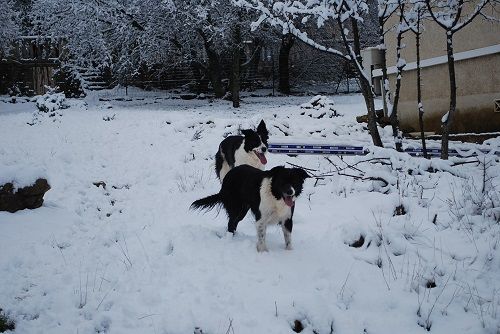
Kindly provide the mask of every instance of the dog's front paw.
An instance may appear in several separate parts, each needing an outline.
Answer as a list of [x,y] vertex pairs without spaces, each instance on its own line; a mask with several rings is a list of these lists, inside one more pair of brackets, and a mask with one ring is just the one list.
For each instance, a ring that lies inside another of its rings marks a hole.
[[285,244],[285,249],[288,250],[293,250],[293,246],[291,244],[287,244],[286,246]]
[[264,244],[257,244],[257,251],[260,252],[268,252],[268,249],[266,245]]

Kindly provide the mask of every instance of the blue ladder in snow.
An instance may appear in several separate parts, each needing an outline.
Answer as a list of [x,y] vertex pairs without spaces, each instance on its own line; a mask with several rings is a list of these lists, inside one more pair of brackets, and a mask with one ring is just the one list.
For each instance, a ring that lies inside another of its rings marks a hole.
[[[332,145],[326,144],[304,144],[282,143],[269,143],[268,151],[271,153],[297,155],[307,154],[312,155],[366,155],[370,152],[362,146]],[[493,150],[483,149],[461,150],[449,149],[449,156],[470,157],[477,156],[479,151],[483,154],[492,154],[500,156],[500,150],[495,149]],[[416,157],[423,156],[423,148],[408,148],[404,150],[404,152]],[[428,148],[427,152],[430,157],[439,157],[441,153],[441,149],[437,148]]]
[[345,146],[313,144],[286,144],[270,143],[268,149],[270,153],[297,154],[336,155],[365,155],[369,153],[369,151],[364,149],[364,147],[360,146]]

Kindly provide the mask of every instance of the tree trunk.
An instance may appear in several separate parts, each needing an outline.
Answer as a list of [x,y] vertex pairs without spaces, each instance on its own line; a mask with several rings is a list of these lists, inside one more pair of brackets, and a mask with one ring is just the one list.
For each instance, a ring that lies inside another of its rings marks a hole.
[[202,37],[204,46],[208,59],[208,71],[209,77],[213,87],[215,98],[221,98],[224,94],[224,90],[222,85],[221,74],[222,69],[220,64],[219,57],[217,53],[213,48],[211,43],[206,36],[202,29],[197,29],[198,34]]
[[206,70],[199,61],[195,60],[196,59],[196,55],[194,51],[191,51],[191,61],[189,62],[191,69],[191,70],[196,81],[196,92],[197,94],[206,93],[208,90],[208,85],[209,81],[206,79],[205,74],[205,70]]
[[454,64],[453,43],[453,32],[447,30],[447,60],[449,72],[450,88],[450,103],[449,110],[447,115],[443,116],[441,128],[442,128],[441,158],[442,159],[447,160],[449,155],[449,136],[451,129],[452,124],[456,109],[456,87],[455,68]]
[[420,39],[421,35],[420,30],[420,12],[418,12],[417,25],[417,30],[415,38],[416,38],[416,52],[417,86],[417,97],[418,109],[419,123],[421,136],[422,146],[424,158],[428,159],[428,156],[426,147],[426,143],[424,133],[424,126],[423,117],[424,111],[422,102],[421,83],[421,78],[420,55]]
[[248,67],[248,75],[247,77],[248,81],[252,83],[257,80],[257,78],[258,70],[261,58],[260,56],[262,51],[262,45],[260,41],[256,39],[253,44],[255,48],[251,51],[253,56],[251,62]]
[[379,47],[381,47],[381,58],[382,82],[382,86],[383,102],[384,110],[389,116],[390,110],[389,112],[390,100],[390,88],[387,71],[387,51],[385,43],[384,30],[384,18],[379,16]]
[[[360,43],[360,37],[358,25],[356,19],[351,19],[354,50],[356,58],[351,60],[356,69],[367,109],[368,117],[368,129],[374,145],[376,146],[383,147],[376,121],[376,117],[374,101],[374,94],[372,85],[366,77],[361,66],[362,62]],[[343,35],[344,43],[347,49],[351,47],[346,39],[345,35]],[[342,24],[339,28],[343,29]]]
[[193,60],[190,63],[191,71],[195,79],[196,83],[196,93],[199,94],[206,92],[207,88],[208,88],[208,84],[204,82],[203,77],[203,73],[202,68],[198,62]]
[[280,93],[286,94],[290,94],[289,69],[289,59],[290,51],[295,41],[294,36],[290,33],[282,36],[280,49],[279,54],[279,85],[278,89]]
[[219,98],[223,97],[224,93],[221,76],[221,66],[219,60],[218,54],[214,51],[206,48],[207,55],[208,59],[208,70],[210,78],[213,87],[215,98]]
[[[208,81],[205,75],[206,69],[200,62],[196,60],[197,56],[195,50],[190,51],[191,60],[189,61],[189,65],[196,81],[196,90],[197,94],[204,93],[208,91]],[[175,38],[171,40],[173,44],[182,54],[184,52],[182,44]]]
[[234,108],[239,108],[240,104],[240,68],[241,46],[241,41],[240,28],[238,24],[234,28],[233,34],[234,38],[233,43],[234,43],[233,54],[232,67],[231,88],[232,100]]
[[366,107],[367,107],[368,121],[368,129],[370,134],[372,138],[373,144],[376,146],[383,147],[383,145],[379,134],[377,125],[376,121],[376,117],[373,91],[371,86],[361,74],[359,80]]
[[[402,33],[403,33],[400,29],[397,34],[397,45],[396,49],[397,55],[397,61],[396,65],[397,69],[396,81],[396,85],[392,108],[390,115],[390,121],[392,129],[395,145],[397,151],[402,152],[402,140],[399,128],[399,123],[397,115],[401,84],[402,74],[405,64],[401,64],[401,51]],[[402,23],[404,13],[401,11],[399,24],[400,28]]]

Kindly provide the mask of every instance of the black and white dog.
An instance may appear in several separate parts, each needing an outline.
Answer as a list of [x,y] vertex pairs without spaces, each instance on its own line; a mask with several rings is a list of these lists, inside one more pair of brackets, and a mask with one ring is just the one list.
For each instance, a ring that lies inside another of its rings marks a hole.
[[219,148],[215,156],[215,163],[216,173],[221,182],[221,184],[228,172],[233,168],[237,166],[246,164],[263,170],[267,160],[265,155],[268,147],[268,131],[265,122],[261,119],[256,131],[249,129],[245,129],[241,131],[244,136],[229,136],[220,143]]
[[273,224],[280,224],[283,231],[286,249],[292,249],[291,242],[291,234],[293,225],[292,218],[294,209],[295,199],[301,194],[304,180],[310,176],[301,168],[286,168],[282,166],[275,167],[268,171],[264,171],[247,165],[241,165],[230,170],[224,179],[219,193],[198,200],[192,203],[191,209],[211,209],[221,204],[228,216],[228,232],[235,232],[238,224],[245,216],[250,209],[256,219],[257,239],[257,248],[258,252],[267,251],[265,240],[267,226]]

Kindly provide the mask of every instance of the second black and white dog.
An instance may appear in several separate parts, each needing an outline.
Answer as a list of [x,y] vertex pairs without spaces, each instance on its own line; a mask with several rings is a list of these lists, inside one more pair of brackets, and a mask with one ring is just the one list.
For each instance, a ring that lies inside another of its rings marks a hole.
[[286,168],[282,166],[275,167],[268,171],[264,171],[247,165],[241,165],[230,170],[224,178],[221,189],[218,193],[196,201],[192,203],[191,209],[205,209],[209,210],[220,204],[225,210],[229,219],[227,228],[228,232],[235,232],[238,224],[245,216],[250,209],[256,219],[257,239],[257,248],[258,252],[267,251],[265,239],[267,226],[273,224],[280,224],[283,232],[286,249],[292,249],[291,240],[291,235],[293,224],[292,218],[296,199],[302,192],[304,180],[309,177],[305,171],[299,168]]
[[226,174],[233,168],[237,166],[246,164],[263,170],[267,160],[265,155],[268,147],[268,132],[264,120],[261,120],[256,130],[248,129],[241,130],[242,135],[229,136],[220,143],[219,148],[215,156],[215,167],[217,176],[220,180],[222,182]]

